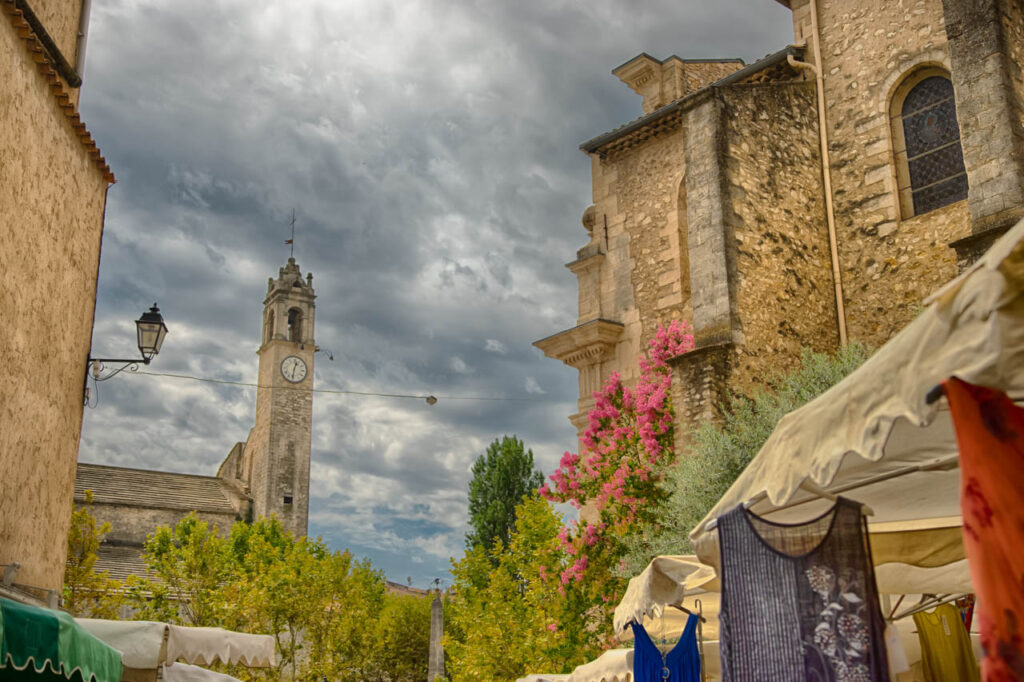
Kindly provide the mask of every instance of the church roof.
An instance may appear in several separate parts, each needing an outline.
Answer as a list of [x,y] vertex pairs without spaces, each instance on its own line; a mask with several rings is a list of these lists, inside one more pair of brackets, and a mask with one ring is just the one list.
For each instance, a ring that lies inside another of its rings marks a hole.
[[676,100],[654,111],[633,120],[611,131],[598,136],[581,144],[579,148],[589,154],[601,151],[603,155],[609,145],[639,131],[650,129],[657,133],[662,128],[676,128],[681,120],[680,112],[699,101],[715,88],[757,80],[757,76],[763,72],[772,70],[779,65],[785,66],[790,55],[797,59],[803,59],[803,47],[790,45],[706,86],[688,93]]
[[86,489],[93,491],[93,503],[216,513],[235,514],[236,510],[225,491],[223,482],[215,477],[78,463],[75,484],[75,500],[82,500]]
[[102,543],[97,550],[97,560],[94,567],[95,572],[107,572],[109,578],[124,581],[131,575],[153,578],[148,571],[145,561],[142,555],[143,548],[137,546],[117,545]]

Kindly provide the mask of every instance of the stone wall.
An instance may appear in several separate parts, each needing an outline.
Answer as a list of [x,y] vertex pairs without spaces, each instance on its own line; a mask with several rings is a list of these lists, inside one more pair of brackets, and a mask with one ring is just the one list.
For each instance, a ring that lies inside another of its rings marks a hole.
[[949,49],[963,152],[969,185],[968,193],[971,231],[977,234],[993,229],[1005,229],[1024,216],[1024,159],[1022,155],[1020,122],[1015,107],[1016,95],[1012,88],[1006,40],[1013,37],[1012,18],[1000,11],[997,0],[943,0],[945,28],[949,38]]
[[[684,285],[680,264],[680,237],[685,244],[686,235],[680,231],[686,226],[685,209],[685,190],[681,192],[683,133],[679,130],[672,134],[657,138],[620,155],[614,160],[619,180],[617,188],[618,207],[623,217],[623,231],[628,237],[629,275],[643,340],[652,337],[658,326],[674,319],[691,320],[688,280]],[[683,216],[678,210],[682,198]]]
[[730,240],[723,210],[725,129],[720,97],[711,95],[700,99],[686,114],[687,138],[685,149],[686,169],[685,179],[690,271],[688,275],[692,293],[693,323],[695,342],[698,347],[714,343],[742,340],[742,333],[736,325],[733,293],[729,270],[729,256]]
[[6,285],[0,301],[0,365],[5,369],[0,377],[0,563],[20,562],[17,582],[57,590],[62,583],[81,420],[85,372],[91,336],[107,181],[91,158],[6,15],[0,13],[0,122],[0,225],[0,268]]
[[822,186],[815,92],[810,82],[731,86],[720,90],[725,135],[723,211],[731,243],[730,276],[733,282],[737,323],[742,330],[742,344],[738,344],[730,384],[732,389],[748,393],[773,374],[788,371],[796,365],[803,347],[830,352],[839,346],[834,289]]
[[1000,4],[1000,12],[1001,32],[1007,55],[1007,84],[1010,89],[1010,98],[1012,109],[1011,121],[1013,128],[1018,158],[1024,158],[1024,3],[1019,0],[1002,0]]
[[[836,226],[849,337],[879,347],[914,317],[924,297],[957,274],[955,252],[947,245],[970,232],[966,200],[904,220],[899,213],[889,109],[890,98],[904,76],[921,65],[938,65],[950,68],[942,3],[938,0],[916,0],[896,3],[885,0],[864,0],[854,3],[832,1],[818,4]],[[795,30],[807,31],[807,1],[793,0],[794,17],[803,17]]]
[[[683,131],[678,126],[672,131],[604,159],[593,156],[595,221],[592,242],[605,252],[598,276],[600,317],[622,323],[624,328],[613,353],[599,367],[601,379],[618,370],[626,383],[633,383],[638,376],[637,357],[660,324],[675,318],[692,320],[688,282],[681,279],[680,262],[685,244],[685,204],[682,217],[679,210],[681,180],[683,176]],[[588,396],[581,396],[581,411],[591,402]]]
[[[93,503],[89,508],[90,513],[101,523],[110,522],[111,530],[104,542],[117,545],[143,546],[148,535],[153,533],[160,525],[172,527],[190,512],[177,509],[144,508],[136,506]],[[220,535],[227,536],[236,520],[241,520],[234,514],[204,512],[198,511],[195,516],[200,520],[217,527]]]
[[[308,520],[310,444],[312,403],[313,362],[314,346],[275,340],[261,348],[255,425],[246,441],[243,458],[249,467],[248,482],[253,504],[253,518],[276,515],[287,529],[300,536],[306,535]],[[290,384],[282,378],[279,370],[282,360],[291,355],[297,355],[307,363],[308,375],[300,384]],[[286,494],[292,498],[291,504],[283,502]]]

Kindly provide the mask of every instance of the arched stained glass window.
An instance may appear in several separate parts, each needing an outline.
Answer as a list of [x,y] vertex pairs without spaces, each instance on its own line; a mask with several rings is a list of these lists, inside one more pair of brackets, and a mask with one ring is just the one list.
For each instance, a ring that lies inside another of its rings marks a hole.
[[964,165],[952,83],[944,72],[933,68],[922,71],[906,81],[894,98],[892,112],[900,200],[903,217],[918,215],[967,198],[968,183]]

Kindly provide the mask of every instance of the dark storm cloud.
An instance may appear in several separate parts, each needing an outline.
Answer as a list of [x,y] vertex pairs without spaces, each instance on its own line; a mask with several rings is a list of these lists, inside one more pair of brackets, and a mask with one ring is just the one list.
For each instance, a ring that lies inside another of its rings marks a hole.
[[[575,279],[563,266],[586,240],[578,219],[590,200],[589,162],[576,145],[641,114],[640,100],[608,71],[642,51],[658,56],[758,58],[792,40],[788,12],[774,2],[478,2],[325,2],[105,0],[94,4],[82,112],[120,181],[109,193],[94,348],[105,353],[132,352],[134,317],[157,299],[172,331],[151,371],[255,382],[262,296],[288,254],[283,245],[293,207],[297,218],[297,261],[315,276],[318,344],[335,355],[317,354],[317,388],[440,395],[440,403],[320,394],[314,408],[311,532],[371,558],[397,580],[411,574],[420,584],[445,572],[448,556],[463,547],[469,467],[495,437],[516,432],[548,473],[575,443],[567,415],[575,410],[576,372],[545,358],[529,344],[575,323]],[[101,385],[98,405],[86,413],[82,460],[210,474],[253,424],[254,389],[147,376],[122,376]],[[529,401],[451,401],[442,396],[510,397]]]

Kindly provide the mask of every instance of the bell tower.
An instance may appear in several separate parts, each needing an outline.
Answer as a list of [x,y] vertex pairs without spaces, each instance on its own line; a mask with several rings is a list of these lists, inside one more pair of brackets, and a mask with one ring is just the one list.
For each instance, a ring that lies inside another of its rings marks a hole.
[[313,383],[315,298],[311,272],[304,278],[292,256],[275,279],[270,277],[264,305],[261,345],[259,349],[259,367],[255,425],[245,446],[245,462],[254,518],[276,515],[287,529],[299,537],[306,536],[308,521]]

